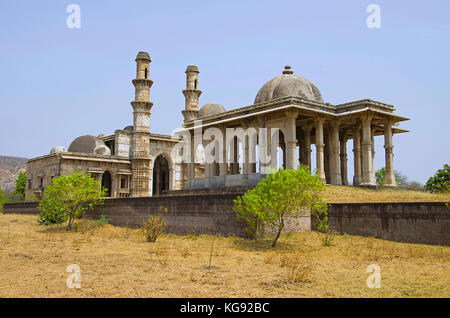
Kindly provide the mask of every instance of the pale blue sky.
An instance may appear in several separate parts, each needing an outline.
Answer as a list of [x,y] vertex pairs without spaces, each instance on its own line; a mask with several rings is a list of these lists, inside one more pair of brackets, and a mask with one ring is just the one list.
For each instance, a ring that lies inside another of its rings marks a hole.
[[[185,67],[190,64],[199,65],[200,72],[201,103],[218,102],[230,109],[252,104],[258,90],[267,81],[281,73],[284,65],[291,65],[295,73],[310,79],[321,91],[325,101],[336,104],[367,98],[395,105],[398,114],[412,119],[400,125],[412,132],[394,136],[395,168],[414,180],[423,182],[445,163],[449,163],[450,47],[450,1],[282,1],[86,1],[36,1],[2,0],[0,6],[0,99],[1,114],[0,135],[0,154],[32,158],[46,154],[55,145],[68,146],[73,139],[84,134],[109,134],[132,123],[132,109],[130,103],[135,96],[131,81],[135,75],[135,55],[140,50],[148,51],[152,59],[150,76],[154,83],[150,94],[154,104],[151,117],[151,132],[168,134],[181,124],[184,98],[181,92],[185,84]],[[66,28],[67,6],[73,2],[81,6],[81,29]],[[367,5],[375,3],[381,7],[381,29],[370,29],[366,27]],[[384,165],[383,138],[376,137],[376,169]],[[347,150],[351,155],[351,142]]]

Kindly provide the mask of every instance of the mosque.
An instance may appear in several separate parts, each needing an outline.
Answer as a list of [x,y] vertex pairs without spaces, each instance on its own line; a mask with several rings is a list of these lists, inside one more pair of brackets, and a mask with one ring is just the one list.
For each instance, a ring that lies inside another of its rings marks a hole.
[[[318,88],[307,79],[295,74],[289,65],[281,73],[262,86],[252,105],[228,110],[218,103],[208,103],[199,108],[199,99],[202,92],[199,88],[199,68],[190,64],[186,70],[186,87],[182,92],[185,97],[185,107],[181,112],[183,116],[182,132],[174,137],[150,132],[150,111],[153,105],[150,99],[150,90],[153,82],[149,77],[150,55],[146,52],[139,52],[136,58],[136,77],[132,82],[135,88],[135,100],[131,102],[133,110],[133,125],[117,130],[111,135],[81,136],[72,141],[67,149],[61,146],[53,147],[49,154],[29,160],[27,164],[27,178],[26,197],[42,196],[46,186],[54,177],[76,170],[88,172],[106,188],[108,197],[139,197],[163,195],[167,191],[200,189],[221,187],[250,186],[259,182],[273,168],[281,166],[286,169],[296,169],[299,163],[311,167],[314,159],[316,172],[325,183],[336,185],[350,185],[348,178],[347,140],[353,139],[353,186],[376,186],[374,163],[374,136],[384,136],[385,162],[386,171],[385,186],[396,187],[393,160],[393,134],[408,132],[398,127],[398,123],[409,119],[395,114],[394,106],[367,99],[336,105],[325,103]],[[313,145],[315,149],[315,158],[311,158]]]

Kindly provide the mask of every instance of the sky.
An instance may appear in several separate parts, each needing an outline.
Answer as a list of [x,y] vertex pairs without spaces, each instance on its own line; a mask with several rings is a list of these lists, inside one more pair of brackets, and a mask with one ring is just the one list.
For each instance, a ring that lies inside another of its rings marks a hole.
[[[68,146],[79,135],[113,134],[115,130],[132,124],[132,108],[130,103],[134,98],[135,57],[138,51],[148,51],[151,57],[150,76],[154,83],[151,89],[152,112],[150,121],[152,133],[169,134],[182,123],[181,111],[184,107],[185,68],[192,63],[199,67],[200,104],[217,101],[228,110],[252,104],[257,93],[263,84],[282,72],[284,65],[291,65],[295,73],[311,80],[320,90],[326,103],[338,104],[367,98],[394,105],[398,114],[411,119],[399,125],[410,132],[394,136],[394,168],[412,180],[423,183],[449,160],[450,76],[450,1],[354,1],[263,1],[140,1],[62,0],[45,1],[1,0],[0,9],[0,154],[30,158],[47,154],[54,145]],[[80,6],[81,28],[68,28],[66,22],[71,13],[66,10],[71,3]],[[380,28],[368,28],[366,21],[369,15],[367,8],[372,3],[380,7]],[[384,166],[383,137],[376,137],[376,170]],[[352,146],[349,142],[348,151],[351,160]],[[350,161],[349,168],[351,181],[352,165]]]

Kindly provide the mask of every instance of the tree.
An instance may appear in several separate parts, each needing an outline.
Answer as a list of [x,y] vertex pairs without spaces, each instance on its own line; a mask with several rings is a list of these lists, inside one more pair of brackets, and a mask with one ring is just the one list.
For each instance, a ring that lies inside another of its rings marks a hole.
[[[405,176],[399,171],[394,171],[394,173],[396,181],[397,186],[405,188],[405,187],[416,188],[422,188],[422,186],[419,182],[413,181],[408,181],[408,178]],[[384,182],[386,171],[385,167],[381,168],[375,172],[376,180],[377,184],[381,186],[384,185]]]
[[4,203],[7,203],[8,201],[8,199],[4,192],[4,190],[0,188],[0,212],[3,213],[3,207]]
[[26,179],[26,173],[24,172],[20,172],[18,177],[16,180],[16,184],[15,188],[14,193],[21,201],[25,200]]
[[244,221],[248,224],[246,231],[253,240],[263,235],[264,227],[268,225],[276,229],[276,235],[272,243],[274,248],[284,228],[286,217],[298,217],[309,211],[318,219],[318,227],[321,231],[327,229],[327,205],[321,198],[321,194],[325,189],[325,185],[318,175],[311,175],[308,166],[301,165],[298,170],[286,170],[280,169],[274,173],[268,175],[252,189],[235,199],[233,208],[237,213],[237,218]]
[[450,165],[446,164],[444,164],[443,169],[439,169],[435,174],[435,175],[429,178],[425,186],[426,189],[431,192],[446,192],[450,191]]
[[81,218],[83,214],[95,206],[103,203],[106,190],[101,187],[101,183],[92,178],[90,174],[76,171],[68,175],[62,175],[52,180],[52,183],[48,185],[44,193],[43,198],[40,202],[38,208],[40,211],[40,223],[46,225],[64,222],[68,220],[67,230],[71,229],[75,218]]

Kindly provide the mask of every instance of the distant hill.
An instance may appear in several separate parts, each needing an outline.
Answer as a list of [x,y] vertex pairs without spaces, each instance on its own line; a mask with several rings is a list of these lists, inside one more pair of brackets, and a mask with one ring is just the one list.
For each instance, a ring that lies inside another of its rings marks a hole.
[[5,156],[0,156],[0,188],[6,191],[13,191],[15,188],[15,182],[20,172],[26,171],[26,163],[28,159],[24,158]]

